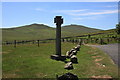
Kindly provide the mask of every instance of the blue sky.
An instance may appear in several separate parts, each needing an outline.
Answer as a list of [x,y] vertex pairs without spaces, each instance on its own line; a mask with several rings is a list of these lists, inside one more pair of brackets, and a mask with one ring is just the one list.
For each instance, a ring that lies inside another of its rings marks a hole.
[[115,28],[115,26],[118,22],[118,3],[116,2],[2,2],[2,27],[5,28],[17,27],[19,26],[28,25],[34,23],[44,24],[48,25],[52,27],[55,27],[54,21],[53,21],[55,16],[59,16],[59,15],[63,17],[64,21],[63,25],[76,24],[80,25],[84,25],[93,28],[103,29],[105,30]]

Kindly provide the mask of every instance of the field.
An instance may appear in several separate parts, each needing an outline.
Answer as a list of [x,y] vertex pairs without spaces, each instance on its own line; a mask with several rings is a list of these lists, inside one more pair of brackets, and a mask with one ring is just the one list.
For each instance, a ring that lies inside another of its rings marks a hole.
[[[38,48],[37,44],[21,44],[16,46],[18,47],[14,48],[13,45],[3,45],[2,55],[2,59],[3,75],[2,73],[3,78],[56,78],[56,75],[60,76],[61,75],[65,73],[70,72],[77,75],[80,78],[90,78],[93,76],[106,76],[108,77],[117,78],[118,72],[117,67],[112,61],[108,55],[104,54],[105,53],[99,50],[98,49],[83,45],[77,55],[78,60],[78,64],[73,64],[74,68],[73,70],[68,70],[64,69],[64,67],[65,63],[61,61],[58,61],[50,59],[50,55],[55,54],[55,43],[53,42],[49,43],[40,43],[40,45]],[[78,44],[76,44],[65,42],[63,43],[62,44],[62,54],[64,54],[65,56],[66,51],[70,50],[71,49]],[[66,60],[69,61],[69,59]]]
[[[77,75],[80,78],[91,78],[95,77],[104,78],[117,78],[118,76],[118,68],[116,64],[114,64],[110,57],[103,52],[96,48],[85,45],[82,45],[79,52],[77,53],[78,63],[79,64],[73,64],[74,69],[72,70],[68,70],[64,69],[64,67],[66,63],[64,62],[68,62],[71,60],[67,59],[66,61],[58,61],[50,59],[51,55],[55,54],[55,29],[43,24],[30,24],[32,25],[27,25],[15,28],[2,29],[2,37],[3,35],[2,44],[2,71],[3,75],[2,73],[3,78],[40,78],[55,79],[57,74],[59,76],[64,74],[65,73],[70,72]],[[64,54],[78,44],[75,43],[79,40],[86,44],[103,44],[118,43],[120,38],[120,35],[116,35],[115,29],[107,30],[103,30],[91,28],[80,25],[75,25],[70,25],[64,26],[60,29],[62,29],[62,38],[64,38],[64,41],[62,41],[62,54]],[[17,47],[15,49],[14,44],[17,43]],[[15,39],[18,42],[14,42]],[[37,41],[39,40],[43,40],[44,41]],[[38,46],[38,42],[39,44],[40,42],[39,47]],[[48,39],[48,40],[46,40],[44,39]],[[49,39],[53,39],[51,40],[49,40]]]
[[[115,30],[116,29],[104,30],[96,29],[87,27],[80,25],[70,24],[72,25],[68,25],[61,27],[61,36],[62,38],[71,40],[74,39],[74,40],[77,39],[81,39],[81,38],[85,40],[85,43],[99,44],[103,44],[118,43],[119,41],[120,35],[117,34]],[[7,29],[3,28],[2,31],[2,43],[0,43],[0,44],[13,43],[14,43],[14,40],[17,40],[17,42],[28,41],[32,42],[34,39],[34,41],[41,40],[45,41],[47,39],[55,39],[55,33],[56,35],[55,28],[53,28],[43,24],[30,24],[32,25],[27,25],[19,27],[13,28],[5,28]]]

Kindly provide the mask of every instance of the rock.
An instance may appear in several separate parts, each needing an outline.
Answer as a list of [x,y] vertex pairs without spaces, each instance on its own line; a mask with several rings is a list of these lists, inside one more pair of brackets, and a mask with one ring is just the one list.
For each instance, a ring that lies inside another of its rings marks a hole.
[[77,55],[77,51],[76,50],[72,52],[74,54],[72,55]]
[[71,60],[72,63],[78,63],[78,61],[76,55],[73,55],[70,60]]
[[80,48],[82,46],[78,45],[77,44],[77,48]]
[[69,58],[74,54],[76,55],[76,53],[77,53],[75,49],[71,49],[71,50],[66,52],[66,57]]
[[70,55],[71,58],[73,55],[77,55],[77,51],[75,49]]
[[75,50],[80,51],[80,46],[78,44],[76,48],[75,46]]
[[101,66],[105,67],[107,66],[103,65]]
[[66,56],[64,55],[58,56],[60,55],[51,55],[51,59],[64,61],[65,59],[66,61]]
[[75,75],[71,73],[67,73],[57,78],[57,80],[79,80],[77,76],[78,75]]
[[71,49],[70,52],[71,53],[76,49]]
[[66,53],[66,57],[69,58],[70,58],[70,51],[67,51]]
[[72,62],[68,62],[64,67],[64,68],[69,70],[72,69],[73,69],[73,67]]

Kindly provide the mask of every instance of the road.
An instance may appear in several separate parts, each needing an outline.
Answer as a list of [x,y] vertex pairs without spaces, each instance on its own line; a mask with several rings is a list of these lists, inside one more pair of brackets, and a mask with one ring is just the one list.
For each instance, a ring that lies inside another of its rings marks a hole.
[[120,61],[119,63],[120,59],[120,54],[119,50],[120,46],[120,42],[119,44],[117,43],[113,44],[103,45],[89,45],[95,47],[96,47],[100,49],[110,56],[111,58],[114,62],[116,64],[120,67]]

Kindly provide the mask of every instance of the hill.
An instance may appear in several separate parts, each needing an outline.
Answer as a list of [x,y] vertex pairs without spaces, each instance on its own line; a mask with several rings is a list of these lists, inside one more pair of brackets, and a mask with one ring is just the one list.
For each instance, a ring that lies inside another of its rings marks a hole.
[[[17,40],[31,40],[44,39],[55,38],[55,28],[53,28],[43,24],[30,24],[32,25],[27,25],[14,28],[3,28],[2,31],[2,35],[3,41],[8,40],[8,41]],[[76,25],[66,25],[68,26],[63,26],[62,29],[62,37],[74,36],[78,36],[82,34],[87,33],[100,31],[102,30],[92,28],[84,27],[86,26]]]
[[63,36],[71,36],[69,35],[74,36],[78,36],[82,34],[89,33],[91,33],[101,31],[100,29],[90,28],[82,25],[78,25],[72,24],[71,25],[67,25],[62,27],[62,31],[66,32],[66,34],[63,33]]
[[40,24],[30,24],[32,25],[28,25],[14,28],[10,28],[4,29],[6,28],[2,29],[3,37],[3,41],[6,40],[11,40],[9,41],[14,40],[32,40],[33,39],[34,40],[39,39],[54,38],[55,38],[55,29],[50,27],[46,25]]

